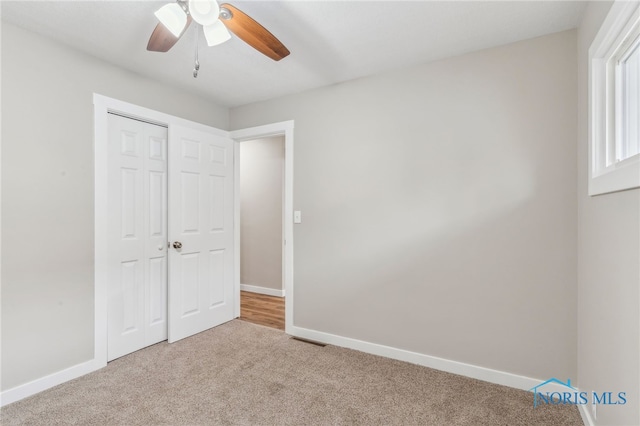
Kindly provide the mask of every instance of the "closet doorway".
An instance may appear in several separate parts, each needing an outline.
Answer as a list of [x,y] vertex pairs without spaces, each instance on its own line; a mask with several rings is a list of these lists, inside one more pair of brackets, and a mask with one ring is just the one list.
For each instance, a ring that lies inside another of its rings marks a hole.
[[235,286],[236,255],[235,244],[235,179],[234,142],[225,131],[94,94],[95,118],[95,295],[96,306],[95,335],[95,358],[101,364],[166,338],[171,343],[236,318],[240,291]]

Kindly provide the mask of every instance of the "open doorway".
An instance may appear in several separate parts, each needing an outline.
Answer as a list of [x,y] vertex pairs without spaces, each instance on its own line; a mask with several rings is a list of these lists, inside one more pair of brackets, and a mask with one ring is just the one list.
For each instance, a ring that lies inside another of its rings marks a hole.
[[235,169],[235,209],[234,227],[235,241],[235,280],[236,304],[235,317],[241,317],[241,284],[248,284],[240,282],[241,272],[241,199],[240,178],[241,146],[247,141],[253,141],[277,136],[284,138],[284,163],[281,243],[282,251],[282,284],[283,298],[276,297],[284,304],[285,332],[289,334],[293,332],[294,291],[293,274],[293,189],[294,121],[285,121],[254,127],[231,131],[230,135],[235,141],[234,155]]
[[285,329],[284,260],[284,182],[285,160],[285,135],[277,135],[257,139],[243,141],[239,147],[240,205],[240,297],[241,304],[240,319],[261,325],[283,330]]

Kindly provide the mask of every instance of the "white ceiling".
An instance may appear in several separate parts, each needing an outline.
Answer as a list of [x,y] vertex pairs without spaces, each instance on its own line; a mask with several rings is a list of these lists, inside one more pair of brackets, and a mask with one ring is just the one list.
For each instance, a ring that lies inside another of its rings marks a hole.
[[[134,72],[196,93],[220,105],[232,107],[386,71],[577,27],[586,3],[575,1],[471,1],[260,1],[234,0],[230,2],[266,27],[290,49],[290,56],[276,63],[236,38],[216,47],[207,47],[201,32],[194,25],[168,53],[146,52],[147,41],[157,22],[153,12],[168,1],[1,1],[2,20],[44,35]],[[197,80],[192,77],[196,33],[200,36],[200,72]]]

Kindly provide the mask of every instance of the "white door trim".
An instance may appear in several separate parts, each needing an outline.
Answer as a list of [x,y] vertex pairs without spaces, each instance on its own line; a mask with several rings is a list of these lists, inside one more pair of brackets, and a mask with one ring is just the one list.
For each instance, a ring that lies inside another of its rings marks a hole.
[[164,126],[169,128],[173,125],[179,125],[216,134],[223,137],[230,138],[229,132],[224,131],[164,113],[94,93],[93,97],[94,111],[94,198],[94,233],[95,238],[94,245],[95,264],[94,279],[94,363],[98,368],[106,366],[107,362],[107,272],[108,268],[107,245],[107,191],[108,175],[107,160],[108,156],[107,113],[112,112],[128,117]]
[[285,140],[284,206],[283,217],[283,231],[284,235],[283,244],[283,278],[286,297],[285,306],[285,332],[291,335],[293,328],[293,311],[294,295],[293,284],[294,280],[293,273],[293,179],[294,133],[294,120],[265,125],[232,131],[230,133],[231,138],[235,140],[234,149],[235,176],[234,183],[235,210],[234,225],[235,253],[235,278],[234,289],[236,296],[236,317],[240,317],[240,211],[239,142],[272,136],[284,135]]

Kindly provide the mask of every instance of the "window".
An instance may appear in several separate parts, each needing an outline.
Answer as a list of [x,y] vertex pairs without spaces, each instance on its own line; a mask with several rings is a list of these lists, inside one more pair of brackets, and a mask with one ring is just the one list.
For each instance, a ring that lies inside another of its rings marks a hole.
[[640,36],[635,38],[632,45],[627,49],[625,49],[624,55],[620,59],[618,69],[619,74],[618,79],[621,90],[619,97],[621,104],[620,108],[621,112],[620,122],[621,134],[619,146],[617,150],[618,155],[617,162],[634,156],[640,153],[640,110],[639,106],[640,102]]
[[594,195],[640,187],[640,1],[615,1],[609,13],[589,50],[590,66],[590,117],[589,194]]

